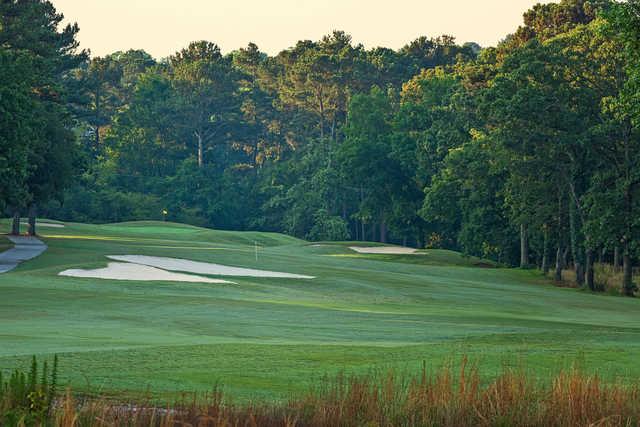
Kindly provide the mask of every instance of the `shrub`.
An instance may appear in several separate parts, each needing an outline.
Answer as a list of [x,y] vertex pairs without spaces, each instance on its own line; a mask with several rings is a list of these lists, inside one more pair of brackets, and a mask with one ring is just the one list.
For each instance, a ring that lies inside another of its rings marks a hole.
[[313,214],[314,224],[306,237],[308,240],[317,241],[342,241],[350,239],[350,235],[346,221],[338,216],[331,216],[326,210],[322,209]]
[[15,370],[5,380],[0,370],[0,425],[6,426],[21,425],[44,425],[49,416],[56,392],[57,380],[58,358],[54,357],[53,366],[50,372],[46,360],[43,364],[41,372],[39,372],[38,363],[34,355],[29,371],[26,373],[20,370]]

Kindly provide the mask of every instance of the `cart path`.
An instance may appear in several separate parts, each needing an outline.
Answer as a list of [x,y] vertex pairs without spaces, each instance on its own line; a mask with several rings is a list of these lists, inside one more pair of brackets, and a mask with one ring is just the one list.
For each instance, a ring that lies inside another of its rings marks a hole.
[[22,262],[35,258],[45,251],[47,247],[41,240],[35,237],[27,236],[14,236],[10,235],[6,237],[13,242],[15,246],[13,248],[0,253],[0,273],[5,273],[14,269]]

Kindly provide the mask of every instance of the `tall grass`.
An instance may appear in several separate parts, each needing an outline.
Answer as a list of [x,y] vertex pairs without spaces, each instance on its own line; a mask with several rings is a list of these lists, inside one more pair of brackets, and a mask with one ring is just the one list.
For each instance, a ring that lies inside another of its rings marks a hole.
[[[623,273],[621,268],[615,268],[612,264],[596,263],[594,265],[594,283],[597,290],[614,295],[622,294]],[[562,269],[562,285],[570,287],[578,287],[575,270],[571,269]],[[640,268],[633,268],[633,274],[634,282],[637,286],[640,285]],[[550,272],[548,277],[552,277],[554,272]]]
[[41,370],[34,355],[29,371],[25,372],[18,370],[14,371],[8,378],[4,378],[0,370],[0,425],[35,425],[46,424],[50,416],[52,406],[56,395],[58,360],[57,356],[54,357],[52,369],[50,371],[46,360],[42,365]]
[[219,427],[242,426],[277,426],[281,427],[306,426],[348,427],[365,426],[631,426],[640,425],[640,390],[638,385],[604,384],[595,376],[585,375],[576,370],[559,374],[550,383],[542,384],[519,371],[505,371],[491,383],[482,385],[478,371],[464,361],[458,371],[447,367],[430,374],[425,368],[416,376],[400,376],[392,372],[381,375],[355,376],[340,376],[322,384],[306,395],[283,404],[235,405],[225,402],[222,393],[215,391],[203,399],[184,400],[166,407],[158,407],[141,402],[125,404],[96,400],[79,401],[69,392],[52,408],[44,424],[59,427],[92,426],[203,426]]

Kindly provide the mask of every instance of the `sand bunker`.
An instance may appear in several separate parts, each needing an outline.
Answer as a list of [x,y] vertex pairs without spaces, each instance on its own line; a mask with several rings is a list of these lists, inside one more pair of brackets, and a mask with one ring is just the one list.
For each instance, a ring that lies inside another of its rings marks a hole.
[[[63,228],[66,226],[63,224],[55,223],[37,222],[36,224],[36,228],[38,227],[42,227],[59,228]],[[21,225],[27,226],[29,225],[28,222],[21,222]]]
[[394,246],[367,247],[362,247],[352,246],[349,248],[359,253],[368,254],[416,254],[417,249],[413,248]]
[[60,272],[59,275],[72,277],[105,279],[120,280],[153,281],[195,282],[204,283],[233,283],[228,281],[186,274],[175,273],[144,265],[126,263],[110,262],[106,268],[102,268],[90,270],[76,269],[71,269]]
[[117,256],[108,256],[108,258],[117,261],[121,261],[144,265],[174,271],[179,271],[200,274],[228,276],[250,277],[289,278],[302,279],[313,279],[313,276],[302,275],[271,271],[234,267],[217,264],[193,261],[182,259],[163,257],[136,255],[119,255]]

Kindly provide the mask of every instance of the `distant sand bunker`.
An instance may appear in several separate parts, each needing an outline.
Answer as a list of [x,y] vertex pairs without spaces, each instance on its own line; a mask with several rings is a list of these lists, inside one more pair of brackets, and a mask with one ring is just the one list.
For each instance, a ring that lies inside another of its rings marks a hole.
[[363,247],[351,246],[349,248],[359,253],[368,254],[416,254],[417,249],[413,248],[403,247],[385,246],[377,247]]
[[120,280],[148,281],[163,281],[186,282],[213,283],[234,283],[223,280],[185,274],[175,273],[144,265],[114,262],[110,262],[106,268],[102,268],[90,270],[76,269],[71,269],[60,272],[59,275],[72,277],[105,279]]
[[182,259],[163,257],[136,255],[119,255],[117,256],[106,256],[110,259],[117,261],[121,261],[144,265],[172,271],[179,271],[200,274],[228,276],[247,277],[293,278],[298,279],[313,279],[315,276],[310,276],[271,271],[234,267],[217,264],[193,261]]
[[[59,228],[63,228],[66,226],[63,224],[55,223],[37,222],[36,225],[36,227],[42,227]],[[29,226],[28,222],[21,222],[21,225]]]

